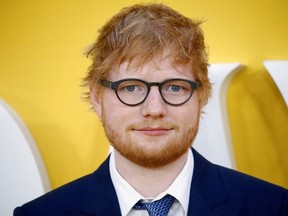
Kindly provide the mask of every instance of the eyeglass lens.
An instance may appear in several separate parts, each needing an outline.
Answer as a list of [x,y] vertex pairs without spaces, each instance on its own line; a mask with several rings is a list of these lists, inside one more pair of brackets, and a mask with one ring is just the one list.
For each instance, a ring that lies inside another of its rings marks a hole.
[[[189,82],[184,80],[180,80],[174,79],[176,80],[172,80],[158,84],[160,93],[165,102],[174,105],[178,105],[184,103],[192,96],[193,90]],[[119,84],[116,90],[117,95],[120,100],[124,103],[130,105],[135,105],[141,103],[145,100],[149,93],[150,89],[149,89],[153,84],[146,83],[138,80],[127,80],[120,83]]]

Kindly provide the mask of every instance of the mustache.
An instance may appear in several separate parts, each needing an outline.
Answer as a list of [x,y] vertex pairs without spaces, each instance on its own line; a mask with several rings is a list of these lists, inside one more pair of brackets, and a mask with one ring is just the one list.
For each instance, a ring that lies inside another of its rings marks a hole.
[[128,125],[127,130],[135,130],[149,127],[151,128],[155,128],[172,129],[177,129],[180,127],[173,122],[169,121],[145,121],[143,122],[138,122],[132,123]]

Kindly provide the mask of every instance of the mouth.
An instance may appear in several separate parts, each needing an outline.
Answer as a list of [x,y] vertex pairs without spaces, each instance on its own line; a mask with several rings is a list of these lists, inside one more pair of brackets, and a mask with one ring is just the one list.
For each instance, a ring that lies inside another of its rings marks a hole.
[[168,133],[173,130],[173,128],[157,127],[145,127],[141,128],[133,129],[132,130],[140,133],[145,135],[152,136],[159,136],[164,135]]

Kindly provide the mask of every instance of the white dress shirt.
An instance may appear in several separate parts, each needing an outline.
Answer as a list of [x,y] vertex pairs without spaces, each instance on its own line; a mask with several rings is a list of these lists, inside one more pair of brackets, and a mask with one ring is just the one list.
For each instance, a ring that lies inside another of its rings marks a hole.
[[150,216],[146,210],[136,210],[131,208],[141,199],[152,201],[158,200],[162,198],[167,194],[173,195],[176,199],[169,211],[168,216],[183,216],[187,215],[188,211],[190,191],[194,165],[194,161],[193,156],[191,149],[189,149],[187,160],[183,168],[179,174],[167,190],[160,194],[155,198],[144,197],[137,192],[119,173],[116,168],[115,161],[115,157],[114,150],[112,150],[110,158],[110,173],[113,184],[115,188],[119,203],[121,211],[121,216]]

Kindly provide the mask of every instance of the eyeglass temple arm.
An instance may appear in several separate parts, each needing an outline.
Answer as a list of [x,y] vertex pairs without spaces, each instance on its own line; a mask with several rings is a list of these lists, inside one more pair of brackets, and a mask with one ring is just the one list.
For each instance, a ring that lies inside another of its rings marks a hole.
[[112,88],[112,82],[111,82],[104,80],[100,80],[99,83],[100,84],[106,87]]
[[197,88],[201,87],[201,82],[199,81],[194,82],[196,83],[196,88],[194,89],[199,89]]

